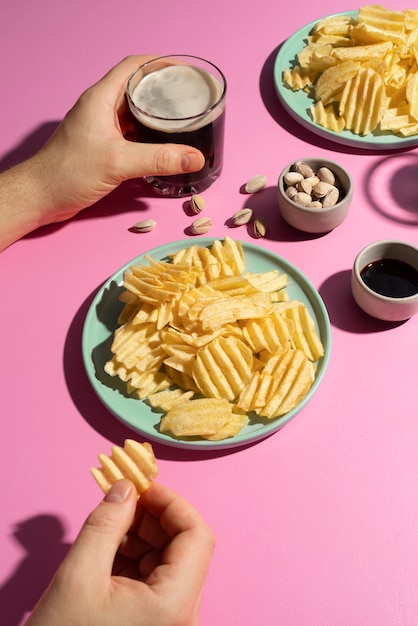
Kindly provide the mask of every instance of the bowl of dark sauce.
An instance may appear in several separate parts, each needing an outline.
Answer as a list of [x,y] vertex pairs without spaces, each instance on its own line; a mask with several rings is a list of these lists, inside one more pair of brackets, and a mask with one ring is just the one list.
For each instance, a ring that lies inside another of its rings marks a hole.
[[392,240],[382,240],[370,244],[361,250],[358,254],[353,264],[351,285],[353,297],[358,305],[368,314],[379,319],[389,321],[403,321],[418,313],[418,247],[404,241]]

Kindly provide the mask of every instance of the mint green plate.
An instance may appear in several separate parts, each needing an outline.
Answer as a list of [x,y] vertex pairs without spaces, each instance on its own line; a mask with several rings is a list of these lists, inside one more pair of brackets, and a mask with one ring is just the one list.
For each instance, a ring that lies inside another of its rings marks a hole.
[[[298,122],[313,133],[338,144],[367,149],[380,150],[401,149],[418,146],[418,135],[410,137],[402,137],[387,131],[377,131],[365,136],[359,136],[346,129],[339,134],[316,125],[311,118],[309,110],[314,101],[307,93],[301,90],[294,92],[283,83],[282,76],[284,69],[294,66],[297,55],[307,43],[307,38],[314,25],[320,20],[315,20],[298,30],[283,43],[276,57],[274,67],[274,81],[277,94],[280,101],[288,113]],[[358,11],[351,11],[335,15],[346,15],[356,18]]]
[[[276,268],[288,275],[290,283],[287,289],[291,299],[297,299],[307,304],[325,348],[325,356],[318,362],[315,381],[307,395],[297,407],[278,420],[253,420],[234,438],[213,442],[198,438],[178,440],[159,432],[160,413],[154,412],[146,402],[126,394],[125,385],[116,378],[108,376],[104,370],[104,365],[111,356],[110,347],[114,331],[117,327],[117,318],[123,306],[117,297],[123,289],[122,285],[124,272],[129,266],[146,262],[143,254],[128,262],[109,278],[96,295],[87,313],[84,325],[82,339],[82,352],[86,372],[96,394],[108,410],[121,422],[147,439],[169,446],[180,448],[216,450],[238,447],[260,440],[277,431],[296,415],[309,401],[321,382],[329,361],[331,342],[330,322],[324,303],[316,290],[306,277],[295,267],[279,256],[254,244],[242,243],[247,262],[247,270],[254,272],[268,271]],[[181,240],[152,249],[147,254],[156,260],[161,260],[183,248],[193,245],[189,240]],[[199,238],[199,246],[211,246],[213,239]]]

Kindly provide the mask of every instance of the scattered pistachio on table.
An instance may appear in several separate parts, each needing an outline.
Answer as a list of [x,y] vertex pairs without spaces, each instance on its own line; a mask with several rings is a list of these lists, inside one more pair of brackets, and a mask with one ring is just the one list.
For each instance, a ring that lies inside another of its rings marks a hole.
[[286,195],[293,201],[306,207],[327,208],[334,206],[340,199],[341,191],[341,187],[337,177],[329,168],[323,166],[314,171],[309,164],[302,161],[296,161],[291,167],[289,171],[284,175],[283,180]]
[[152,231],[155,227],[156,226],[156,222],[155,221],[151,219],[147,219],[147,220],[140,221],[133,225],[132,230],[139,233],[144,233]]
[[235,226],[239,226],[244,225],[249,223],[253,215],[253,210],[250,208],[244,208],[234,213],[232,217],[232,221]]
[[256,238],[260,238],[265,236],[267,232],[267,227],[264,218],[260,217],[254,220],[254,234]]
[[204,234],[209,231],[212,227],[212,222],[211,218],[207,217],[201,217],[193,221],[190,227],[190,231],[193,235],[197,235]]
[[266,187],[267,183],[267,177],[262,174],[253,177],[249,179],[245,185],[245,192],[251,194],[260,191]]
[[191,196],[190,204],[191,208],[191,209],[194,214],[199,214],[205,207],[205,201],[204,197],[199,194],[195,194]]

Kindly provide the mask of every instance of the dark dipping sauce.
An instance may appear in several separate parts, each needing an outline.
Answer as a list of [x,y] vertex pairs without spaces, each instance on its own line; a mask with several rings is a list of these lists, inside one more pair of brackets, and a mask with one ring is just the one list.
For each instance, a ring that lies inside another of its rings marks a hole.
[[414,295],[418,293],[418,271],[408,263],[397,259],[386,258],[369,263],[361,270],[360,275],[365,284],[375,292],[384,296],[395,298],[402,298]]

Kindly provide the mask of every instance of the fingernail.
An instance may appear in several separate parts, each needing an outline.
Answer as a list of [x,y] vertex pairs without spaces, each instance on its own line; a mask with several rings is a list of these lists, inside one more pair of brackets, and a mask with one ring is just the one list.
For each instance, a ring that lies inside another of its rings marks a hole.
[[202,157],[195,153],[183,153],[181,161],[181,166],[184,171],[196,171],[202,168],[203,164],[202,163]]
[[131,490],[131,482],[125,479],[123,479],[114,483],[109,490],[105,496],[103,501],[114,503],[121,503],[126,500]]

